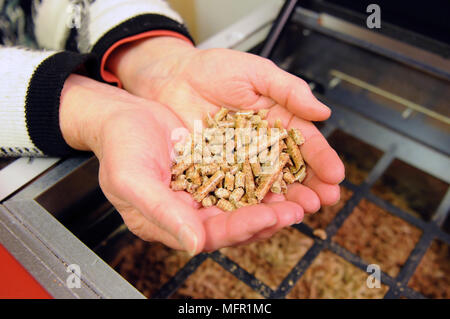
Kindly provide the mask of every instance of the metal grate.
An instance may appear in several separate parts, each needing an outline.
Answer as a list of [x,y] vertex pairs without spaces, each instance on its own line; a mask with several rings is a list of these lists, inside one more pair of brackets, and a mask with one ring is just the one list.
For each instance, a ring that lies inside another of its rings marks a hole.
[[[425,298],[422,294],[407,286],[409,280],[413,275],[421,260],[430,246],[434,239],[438,239],[450,245],[450,235],[444,232],[441,227],[450,210],[450,204],[445,195],[438,211],[445,211],[444,216],[436,217],[428,222],[424,221],[380,198],[370,192],[371,187],[384,173],[389,166],[398,155],[398,150],[403,145],[391,144],[379,160],[361,185],[355,185],[346,180],[341,184],[353,192],[351,197],[326,228],[327,240],[320,240],[312,234],[313,230],[304,223],[292,226],[300,232],[313,239],[314,243],[280,284],[276,290],[274,290],[241,267],[235,262],[218,251],[211,253],[203,253],[193,258],[154,294],[152,298],[169,298],[208,257],[212,259],[237,278],[266,298],[284,298],[301,278],[320,253],[325,250],[329,250],[360,269],[366,271],[368,263],[356,255],[331,240],[345,221],[361,201],[365,199],[422,230],[423,234],[396,277],[392,277],[381,271],[381,282],[389,287],[384,298]],[[339,115],[340,106],[332,107],[334,112],[338,115],[329,120],[321,130],[328,137],[335,129],[348,130],[358,129],[349,123],[359,123],[355,120],[343,122]],[[363,133],[357,136],[363,139],[370,136]],[[352,114],[360,120],[365,121],[358,114]],[[371,124],[382,130],[387,129],[375,124]],[[371,141],[365,140],[369,145]]]

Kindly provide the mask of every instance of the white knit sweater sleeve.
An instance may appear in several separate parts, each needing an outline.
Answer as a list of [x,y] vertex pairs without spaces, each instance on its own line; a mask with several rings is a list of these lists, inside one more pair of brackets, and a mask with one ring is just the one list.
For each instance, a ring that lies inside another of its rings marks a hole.
[[45,51],[33,51],[21,48],[0,46],[0,156],[39,156],[43,155],[64,156],[75,152],[65,143],[59,128],[59,97],[66,78],[83,64],[90,76],[102,81],[99,65],[104,54],[113,44],[121,40],[147,31],[160,30],[169,30],[190,37],[179,15],[171,9],[165,1],[159,0],[33,0],[34,4],[33,16],[35,37],[38,44]]
[[26,99],[29,82],[34,71],[38,67],[41,62],[55,53],[54,51],[49,51],[35,52],[24,49],[0,47],[0,68],[1,72],[0,83],[0,117],[1,121],[0,130],[0,151],[1,155],[41,155],[42,151],[34,144],[28,133],[25,109]]
[[66,78],[88,60],[92,56],[64,51],[34,51],[24,48],[0,46],[0,156],[21,156],[64,155],[73,151],[64,141],[59,126],[59,97]]
[[[35,35],[39,45],[44,48],[57,50],[67,48],[68,41],[75,40],[78,51],[85,53],[94,51],[95,46],[109,38],[114,41],[143,32],[157,29],[177,31],[189,36],[178,13],[172,10],[166,1],[160,0],[43,0],[35,8]],[[70,39],[71,34],[76,33],[76,37]],[[102,44],[108,46],[109,42]]]

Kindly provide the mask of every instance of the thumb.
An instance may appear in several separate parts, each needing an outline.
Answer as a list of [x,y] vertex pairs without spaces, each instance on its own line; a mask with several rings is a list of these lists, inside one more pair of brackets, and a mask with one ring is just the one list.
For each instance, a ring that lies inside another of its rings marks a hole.
[[258,63],[252,68],[255,70],[250,77],[254,88],[261,94],[270,98],[280,105],[284,107],[296,116],[309,121],[322,121],[327,119],[331,114],[331,110],[317,99],[312,93],[307,83],[303,80],[279,68],[270,60],[259,58],[258,60],[252,59]]

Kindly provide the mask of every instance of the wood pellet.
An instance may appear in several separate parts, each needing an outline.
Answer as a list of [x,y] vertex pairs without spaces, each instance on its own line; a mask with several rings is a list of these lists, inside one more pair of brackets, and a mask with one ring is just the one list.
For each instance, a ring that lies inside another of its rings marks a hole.
[[[300,148],[305,141],[300,129],[292,128],[286,131],[280,120],[275,121],[274,127],[270,127],[267,118],[269,111],[265,109],[256,112],[251,110],[235,112],[222,107],[215,115],[207,114],[205,119],[206,127],[203,131],[201,136],[192,136],[185,145],[176,145],[175,154],[182,156],[173,165],[171,170],[172,176],[170,187],[175,191],[186,191],[192,194],[193,198],[204,207],[216,206],[225,211],[232,211],[236,209],[261,202],[268,192],[279,194],[287,194],[288,186],[296,182],[301,183],[305,179],[307,170]],[[198,154],[203,154],[202,160],[198,161]],[[183,149],[189,152],[179,152]]]

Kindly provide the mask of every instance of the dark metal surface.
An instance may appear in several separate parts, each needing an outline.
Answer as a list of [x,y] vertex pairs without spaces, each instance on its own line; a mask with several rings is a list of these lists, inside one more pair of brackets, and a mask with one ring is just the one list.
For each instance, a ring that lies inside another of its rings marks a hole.
[[332,85],[333,75],[333,70],[337,70],[367,83],[421,105],[431,111],[441,114],[446,118],[450,118],[450,82],[430,75],[387,58],[383,56],[349,44],[332,37],[307,29],[298,24],[290,24],[272,55],[274,61],[288,71],[303,78],[321,88],[321,93],[331,100],[344,105],[402,134],[406,135],[447,155],[450,155],[450,126],[413,110],[406,118],[405,113],[406,107],[354,85],[343,81],[337,82]]
[[450,2],[443,0],[430,0],[425,7],[420,1],[409,2],[407,6],[403,1],[381,0],[376,1],[368,0],[311,0],[304,3],[307,8],[319,12],[323,12],[360,26],[365,26],[368,13],[365,11],[368,5],[374,3],[380,6],[382,24],[380,29],[372,30],[376,32],[422,48],[443,56],[450,57],[450,41],[449,37],[450,27],[448,23],[446,14],[450,11]]
[[[439,53],[434,52],[430,49],[436,47],[427,38],[418,35],[412,36],[408,30],[395,28],[395,34],[384,34],[384,31],[390,28],[386,22],[382,21],[382,28],[371,30],[366,27],[365,23],[354,23],[320,11],[311,11],[302,7],[298,7],[291,21],[299,23],[312,30],[314,30],[345,42],[365,49],[390,58],[399,62],[413,67],[450,81],[450,64],[449,59],[450,45],[441,43]],[[413,39],[414,41],[406,41]]]
[[268,36],[261,50],[260,55],[261,56],[266,58],[270,57],[271,54],[285,26],[288,22],[296,7],[298,0],[287,0],[281,9],[279,14],[272,26]]

